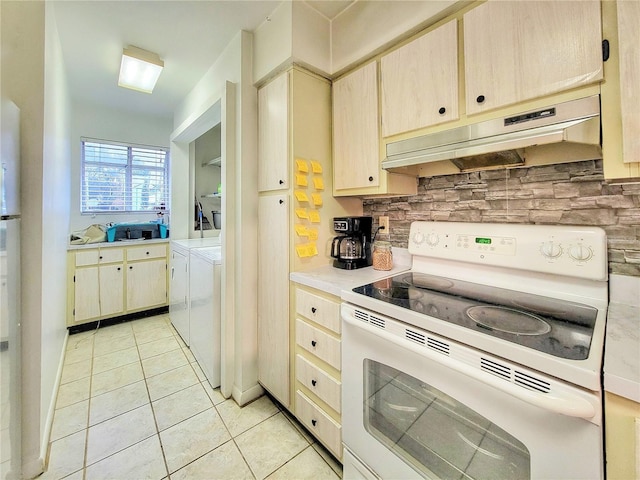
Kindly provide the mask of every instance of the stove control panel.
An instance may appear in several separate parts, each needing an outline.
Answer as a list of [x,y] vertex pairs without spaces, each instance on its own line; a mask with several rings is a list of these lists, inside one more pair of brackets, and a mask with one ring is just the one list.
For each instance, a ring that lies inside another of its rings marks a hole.
[[606,236],[604,231],[597,227],[530,225],[445,222],[412,222],[409,238],[409,252],[415,256],[449,259],[467,262],[564,275],[597,280],[606,280],[608,270]]

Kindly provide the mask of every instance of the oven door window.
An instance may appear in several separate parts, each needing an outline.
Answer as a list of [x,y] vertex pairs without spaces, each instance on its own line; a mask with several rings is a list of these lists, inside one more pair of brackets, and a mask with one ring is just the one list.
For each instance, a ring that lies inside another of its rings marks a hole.
[[367,431],[404,461],[427,477],[471,479],[530,479],[530,455],[528,449],[514,437],[457,400],[413,377],[388,366],[369,359],[364,359],[364,426]]

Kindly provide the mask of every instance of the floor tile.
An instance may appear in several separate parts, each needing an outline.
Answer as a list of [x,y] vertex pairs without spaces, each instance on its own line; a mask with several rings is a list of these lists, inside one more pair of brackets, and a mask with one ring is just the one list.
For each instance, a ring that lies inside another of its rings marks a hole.
[[201,384],[197,384],[153,402],[152,405],[155,415],[158,428],[161,431],[166,429],[180,422],[212,407],[212,403]]
[[64,364],[67,365],[74,364],[74,363],[91,361],[93,353],[94,346],[92,340],[91,342],[87,341],[88,342],[81,343],[74,347],[66,350]]
[[64,384],[87,377],[91,376],[92,362],[90,361],[84,361],[76,363],[68,364],[64,364],[60,383]]
[[269,480],[338,480],[340,478],[315,450],[310,446],[266,478]]
[[51,443],[49,455],[49,459],[46,473],[37,478],[40,480],[60,479],[83,468],[86,433],[84,430],[60,439]]
[[189,365],[183,366],[146,379],[150,397],[152,401],[159,399],[198,383],[199,382],[193,370]]
[[146,343],[168,337],[174,337],[173,330],[169,326],[163,325],[159,325],[152,328],[136,330],[135,334],[135,338],[138,345]]
[[[84,480],[84,470],[80,470],[76,472],[64,477],[62,480]],[[40,479],[43,477],[37,477]]]
[[169,472],[171,473],[181,468],[226,442],[231,438],[222,421],[213,407],[208,410],[186,420],[160,433],[162,443]]
[[87,459],[86,464],[90,465],[153,435],[156,433],[155,422],[150,405],[145,405],[136,409],[88,428],[87,451]]
[[135,362],[139,362],[140,360],[137,347],[133,346],[122,350],[94,357],[93,362],[93,367],[92,372],[94,375],[100,373]]
[[70,382],[63,385],[60,385],[56,402],[56,408],[59,409],[78,402],[85,400],[89,398],[90,384],[90,378],[89,377]]
[[220,391],[220,387],[213,389],[207,380],[201,383],[205,390],[207,394],[215,406],[216,405],[223,402],[226,400]]
[[96,338],[103,340],[118,338],[132,335],[131,321],[119,324],[107,326],[103,326],[95,330]]
[[120,336],[112,338],[110,337],[102,337],[96,336],[94,343],[94,351],[93,355],[97,357],[103,355],[108,354],[136,346],[133,335],[128,335],[126,336]]
[[185,347],[182,348],[182,349],[185,355],[190,363],[196,362],[196,360],[193,354],[190,349],[191,348]]
[[101,422],[135,409],[139,407],[150,403],[145,381],[141,380],[131,384],[91,398],[90,403],[90,408],[89,425],[94,425]]
[[306,428],[302,426],[288,410],[282,408],[282,412],[296,430],[306,439],[308,443],[312,444],[315,442],[315,438],[308,432]]
[[88,467],[86,471],[86,480],[140,479],[155,479],[160,480],[168,475],[163,458],[162,451],[158,435],[154,435]]
[[173,350],[181,348],[174,336],[172,336],[139,345],[138,346],[141,358],[144,359],[167,352]]
[[190,363],[200,382],[206,381],[207,380],[206,376],[203,371],[199,364],[196,362]]
[[341,463],[320,444],[316,442],[311,445],[316,451],[332,469],[340,479],[343,475],[343,467]]
[[278,407],[265,395],[243,407],[239,407],[237,403],[232,399],[227,400],[217,405],[216,408],[230,433],[234,437],[251,428],[263,421],[279,412]]
[[143,318],[132,321],[130,324],[134,332],[138,333],[137,332],[162,326],[166,326],[170,325],[169,315],[158,315],[150,317]]
[[141,365],[140,363],[132,363],[127,365],[109,370],[92,376],[92,382],[91,395],[96,396],[142,380],[144,377]]
[[290,460],[310,445],[281,413],[273,416],[251,429],[235,438],[236,443],[255,476],[259,480],[263,479]]
[[188,364],[188,361],[181,349],[177,349],[142,360],[142,364],[145,376],[147,378]]
[[84,400],[59,409],[55,410],[50,437],[50,441],[54,441],[71,434],[87,428],[88,424],[88,418],[89,400]]
[[69,335],[67,342],[66,349],[67,351],[71,350],[75,350],[81,348],[87,348],[92,347],[94,338],[95,331],[87,331],[71,335]]
[[229,441],[179,470],[170,475],[172,480],[210,480],[214,478],[219,479],[251,480],[255,479],[237,447],[233,441]]

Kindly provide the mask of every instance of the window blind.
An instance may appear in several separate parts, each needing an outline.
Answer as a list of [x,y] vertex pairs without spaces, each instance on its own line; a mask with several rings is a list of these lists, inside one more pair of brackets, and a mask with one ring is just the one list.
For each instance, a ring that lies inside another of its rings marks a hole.
[[127,144],[83,138],[81,150],[81,213],[117,212],[144,212],[164,209],[169,203],[169,151],[165,148]]

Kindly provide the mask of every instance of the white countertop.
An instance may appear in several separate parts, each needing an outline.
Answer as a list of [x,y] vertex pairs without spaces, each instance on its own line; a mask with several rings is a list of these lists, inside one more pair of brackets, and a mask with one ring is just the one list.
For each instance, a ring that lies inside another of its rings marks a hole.
[[176,245],[185,249],[197,248],[217,246],[221,245],[221,241],[219,236],[215,237],[198,238],[182,239],[172,239],[171,241],[172,245]]
[[347,270],[335,268],[330,264],[305,272],[294,272],[290,274],[290,279],[294,282],[320,290],[339,297],[343,289],[349,289],[401,273],[410,269],[411,265],[411,257],[407,250],[408,249],[392,248],[394,264],[392,269],[387,271],[374,270],[373,267],[369,267],[352,270]]
[[153,243],[167,243],[171,240],[168,238],[154,238],[152,239],[119,240],[112,242],[103,242],[80,244],[73,244],[68,245],[68,251],[86,249],[118,247],[124,247],[148,244]]
[[610,301],[607,319],[607,330],[605,344],[604,375],[604,390],[640,403],[640,277],[634,277],[611,274],[609,281]]

